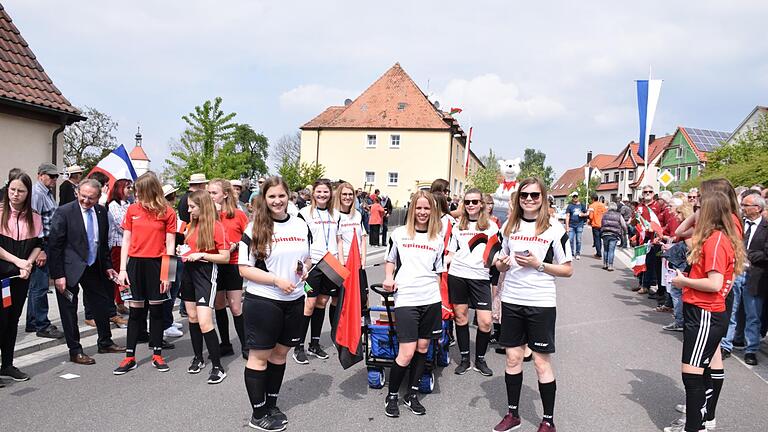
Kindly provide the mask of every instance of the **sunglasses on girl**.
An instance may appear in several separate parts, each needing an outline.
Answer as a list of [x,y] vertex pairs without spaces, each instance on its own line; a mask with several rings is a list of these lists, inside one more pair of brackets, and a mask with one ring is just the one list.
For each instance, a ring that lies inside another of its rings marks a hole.
[[541,196],[541,192],[519,192],[519,198],[523,200],[527,200],[530,196],[530,199],[535,201],[540,199]]
[[474,199],[472,200],[465,200],[463,201],[465,206],[468,205],[477,205],[483,201],[481,200]]

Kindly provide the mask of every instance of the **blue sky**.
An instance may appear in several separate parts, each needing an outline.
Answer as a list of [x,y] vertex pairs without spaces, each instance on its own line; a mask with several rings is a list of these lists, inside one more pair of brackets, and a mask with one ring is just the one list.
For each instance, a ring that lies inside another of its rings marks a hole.
[[95,107],[119,121],[119,141],[132,148],[136,126],[141,123],[145,147],[156,169],[164,162],[168,143],[185,129],[181,117],[206,100],[222,96],[225,110],[237,112],[236,121],[248,123],[272,140],[291,132],[328,106],[356,96],[397,61],[402,65],[420,87],[443,107],[462,106],[461,122],[474,124],[473,150],[482,155],[490,148],[506,158],[521,156],[526,146],[544,151],[557,174],[581,163],[587,150],[614,154],[638,135],[634,80],[647,78],[651,64],[654,77],[664,79],[653,132],[659,135],[674,131],[676,125],[731,131],[757,104],[768,105],[768,41],[762,29],[768,19],[768,1],[644,1],[641,6],[615,1],[546,2],[466,1],[417,2],[305,1],[154,1],[112,2],[80,0],[75,3],[50,0],[6,0],[2,3],[56,85],[75,104]]

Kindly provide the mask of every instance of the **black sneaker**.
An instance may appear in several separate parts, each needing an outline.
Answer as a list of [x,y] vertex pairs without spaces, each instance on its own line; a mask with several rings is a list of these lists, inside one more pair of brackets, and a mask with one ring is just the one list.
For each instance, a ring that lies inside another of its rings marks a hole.
[[42,330],[37,331],[36,334],[37,337],[56,339],[63,338],[65,334],[57,328],[57,327],[53,325],[49,325],[49,326]]
[[281,422],[281,420],[276,419],[268,415],[264,415],[263,417],[257,419],[256,417],[252,416],[250,422],[249,420],[248,426],[252,428],[257,430],[264,431],[276,432],[285,430],[287,426]]
[[166,372],[170,369],[168,365],[165,361],[162,355],[153,355],[152,358],[152,364],[158,371],[162,372]]
[[414,393],[412,393],[407,395],[404,399],[404,403],[414,414],[419,415],[426,415],[426,410],[423,406],[419,401],[417,395]]
[[387,395],[385,402],[385,414],[386,416],[395,418],[398,417],[400,413],[398,403],[398,395]]
[[216,384],[221,383],[225,379],[227,375],[223,368],[219,366],[213,366],[207,382],[209,384]]
[[190,366],[188,368],[187,372],[190,374],[197,374],[201,372],[201,370],[205,369],[206,365],[205,361],[196,357],[194,357],[191,362]]
[[13,381],[20,382],[26,381],[30,379],[29,375],[26,374],[14,366],[9,366],[4,368],[0,369],[0,376],[11,378]]
[[287,424],[288,422],[287,416],[277,407],[275,406],[273,407],[269,407],[267,410],[267,415],[273,418],[274,419],[282,422],[282,424]]
[[301,364],[310,364],[303,346],[298,346],[294,348],[294,352],[292,356],[296,363]]
[[222,357],[234,355],[234,352],[232,344],[228,343],[224,344],[223,342],[221,345],[220,343],[220,356]]
[[469,359],[470,358],[462,358],[460,363],[453,372],[458,375],[463,375],[470,369],[471,365]]
[[126,373],[131,370],[136,369],[137,365],[136,360],[135,362],[135,357],[125,357],[118,367],[113,371],[113,375],[122,375]]
[[310,344],[307,350],[308,353],[320,359],[328,359],[329,355],[325,352],[319,344]]
[[491,376],[493,375],[493,371],[489,368],[485,360],[483,359],[479,358],[475,360],[474,370],[479,372],[480,373],[484,376]]

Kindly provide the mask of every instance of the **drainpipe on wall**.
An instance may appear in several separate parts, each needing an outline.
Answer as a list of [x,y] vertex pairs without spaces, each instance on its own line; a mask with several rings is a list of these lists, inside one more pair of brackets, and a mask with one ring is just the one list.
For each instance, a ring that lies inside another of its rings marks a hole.
[[317,132],[316,141],[316,157],[315,164],[318,165],[319,165],[319,145],[321,129],[318,128]]
[[454,133],[452,129],[449,133],[449,167],[448,176],[447,181],[448,179],[449,184],[451,184],[452,167],[452,159],[453,141],[453,137]]
[[[60,134],[65,130],[66,124],[66,117],[61,117],[61,125],[53,132],[51,141],[52,149],[52,155],[51,153],[52,160],[51,164],[57,165],[57,156],[58,150],[57,139]],[[57,189],[59,188],[55,188],[52,192],[55,200],[57,197]]]

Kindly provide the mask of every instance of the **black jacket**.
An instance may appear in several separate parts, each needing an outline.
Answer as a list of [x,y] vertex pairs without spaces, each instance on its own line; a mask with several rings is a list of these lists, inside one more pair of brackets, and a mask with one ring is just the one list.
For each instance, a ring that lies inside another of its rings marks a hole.
[[59,190],[59,204],[60,206],[68,203],[77,200],[75,189],[75,185],[67,179],[60,185]]
[[747,255],[750,265],[747,270],[747,277],[746,284],[750,294],[756,296],[768,297],[768,222],[764,217],[758,226],[752,228],[755,230]]
[[[49,239],[49,255],[48,260],[51,279],[66,277],[68,286],[73,286],[78,283],[87,267],[88,251],[88,244],[86,230],[78,200],[59,207],[54,214],[51,224]],[[93,207],[95,211],[98,225],[98,249],[95,265],[99,266],[100,273],[106,277],[106,271],[112,267],[108,244],[109,223],[106,208],[98,204]]]

